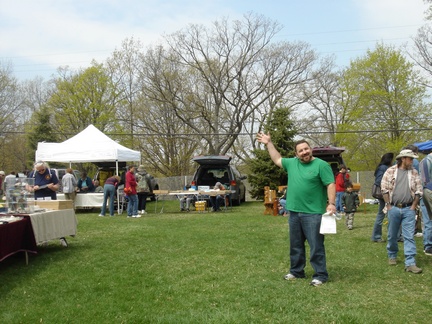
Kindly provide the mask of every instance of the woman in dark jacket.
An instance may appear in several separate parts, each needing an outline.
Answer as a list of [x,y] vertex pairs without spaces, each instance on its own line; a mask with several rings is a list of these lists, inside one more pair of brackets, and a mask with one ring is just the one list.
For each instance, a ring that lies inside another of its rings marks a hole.
[[79,179],[77,184],[78,190],[79,193],[83,193],[94,192],[95,187],[90,177],[88,177],[86,172],[82,172],[81,175],[80,179]]
[[[385,206],[385,203],[383,199],[379,199],[379,207],[375,222],[371,239],[374,242],[385,242],[382,237],[382,227],[383,221],[385,217],[383,210]],[[394,155],[393,153],[385,153],[382,157],[380,162],[375,171],[374,175],[375,179],[374,184],[380,187],[382,178],[388,167],[392,165],[393,161]]]

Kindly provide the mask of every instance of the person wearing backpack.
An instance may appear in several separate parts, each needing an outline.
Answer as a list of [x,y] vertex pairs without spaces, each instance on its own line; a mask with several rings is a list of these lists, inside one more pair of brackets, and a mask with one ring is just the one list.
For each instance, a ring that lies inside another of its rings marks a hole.
[[339,167],[339,172],[336,176],[335,182],[336,184],[336,209],[337,213],[341,213],[345,211],[344,210],[342,204],[342,197],[345,192],[347,182],[348,184],[349,182],[349,174],[347,174],[347,169],[345,165],[341,164]]
[[138,213],[141,214],[146,214],[146,203],[148,195],[150,192],[150,177],[146,171],[143,165],[140,165],[136,174],[137,187],[138,201]]

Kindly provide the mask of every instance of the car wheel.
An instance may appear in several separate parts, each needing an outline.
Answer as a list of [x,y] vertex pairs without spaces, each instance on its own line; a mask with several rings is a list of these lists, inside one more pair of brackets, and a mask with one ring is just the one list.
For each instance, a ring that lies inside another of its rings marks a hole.
[[234,198],[232,201],[232,204],[235,206],[240,206],[241,202],[241,197],[240,192],[239,192],[235,200]]

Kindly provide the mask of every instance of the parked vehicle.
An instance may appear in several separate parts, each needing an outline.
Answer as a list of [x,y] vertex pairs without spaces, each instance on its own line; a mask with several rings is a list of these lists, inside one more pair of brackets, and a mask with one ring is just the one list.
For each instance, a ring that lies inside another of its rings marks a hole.
[[346,166],[346,165],[343,159],[342,154],[345,150],[345,148],[343,147],[339,147],[328,146],[324,147],[314,147],[312,150],[313,156],[321,159],[329,163],[335,175],[339,172],[339,166],[342,164]]
[[197,189],[201,186],[208,186],[211,188],[215,187],[216,182],[220,182],[225,185],[228,189],[233,191],[231,198],[232,203],[236,205],[240,205],[240,203],[245,201],[246,193],[246,189],[243,182],[247,177],[241,175],[237,169],[232,165],[230,165],[231,157],[227,156],[195,156],[192,160],[199,164],[198,168],[195,173],[192,180],[191,185],[197,187]]

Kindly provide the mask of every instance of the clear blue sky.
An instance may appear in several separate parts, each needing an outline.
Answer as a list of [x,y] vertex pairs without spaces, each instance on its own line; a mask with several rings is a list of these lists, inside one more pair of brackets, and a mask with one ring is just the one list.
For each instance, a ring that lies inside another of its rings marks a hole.
[[373,49],[377,41],[398,46],[406,43],[410,43],[418,28],[424,24],[424,11],[426,7],[422,0],[236,0],[62,0],[0,0],[0,62],[11,63],[14,75],[21,80],[42,76],[46,79],[60,66],[68,66],[73,69],[84,68],[90,65],[92,58],[102,63],[127,38],[133,37],[148,45],[155,44],[165,34],[169,34],[186,27],[190,24],[202,24],[207,25],[222,18],[237,19],[247,12],[261,14],[282,24],[284,27],[274,40],[299,40],[307,42],[320,53],[324,55],[334,54],[338,65],[347,66],[351,59],[364,55],[367,49]]

